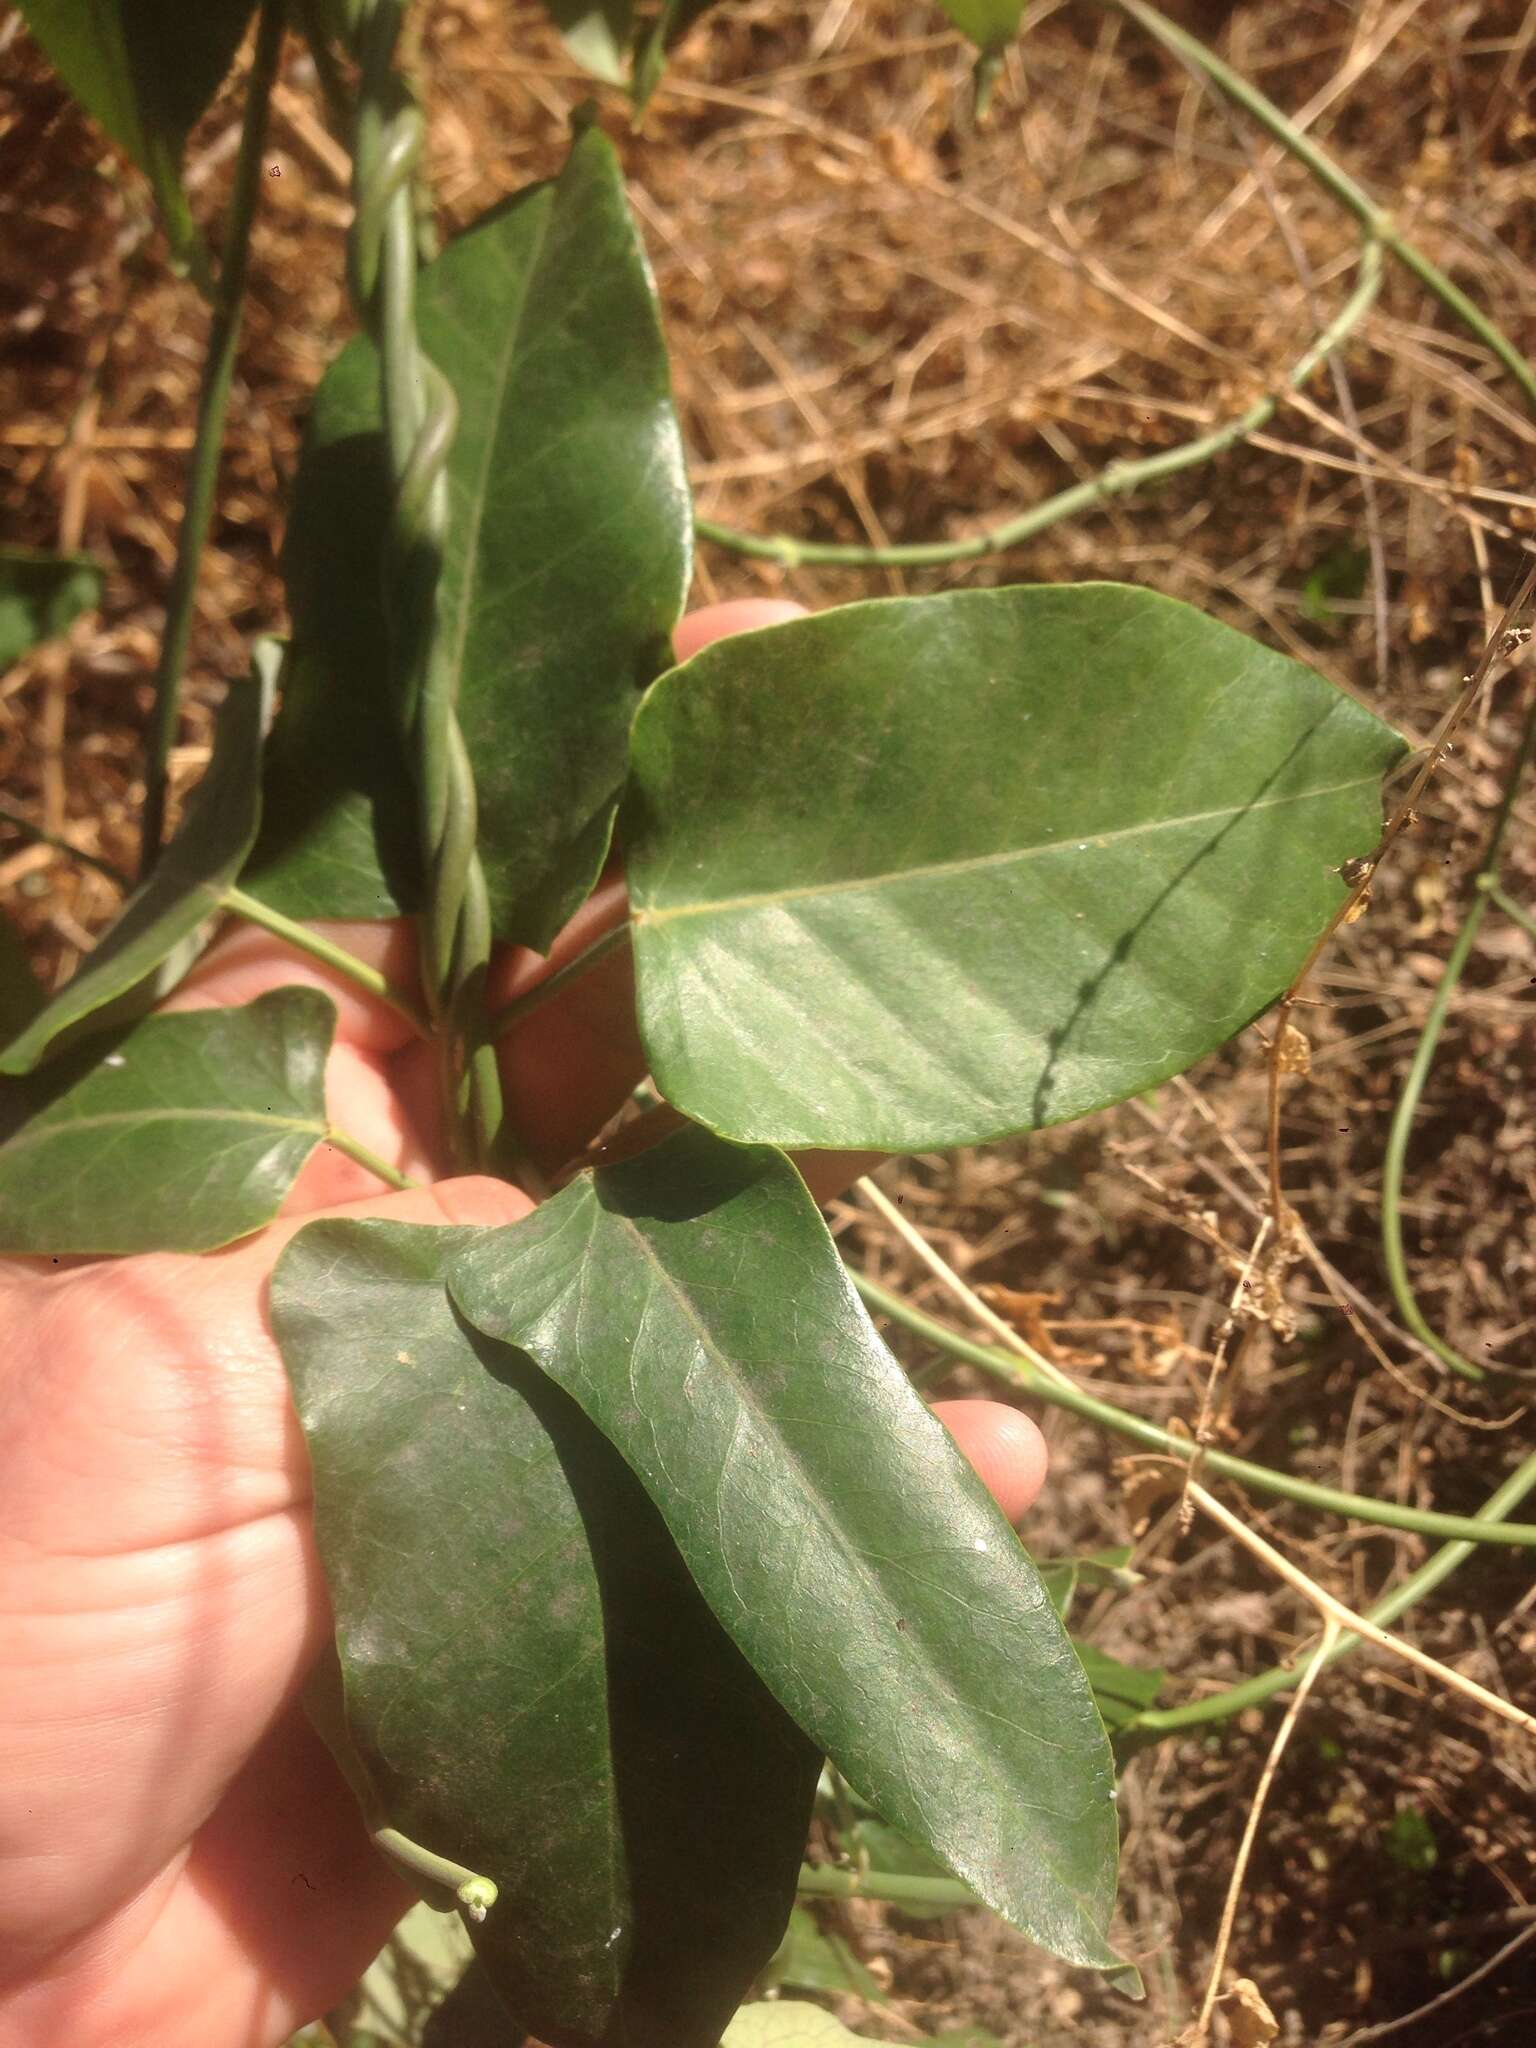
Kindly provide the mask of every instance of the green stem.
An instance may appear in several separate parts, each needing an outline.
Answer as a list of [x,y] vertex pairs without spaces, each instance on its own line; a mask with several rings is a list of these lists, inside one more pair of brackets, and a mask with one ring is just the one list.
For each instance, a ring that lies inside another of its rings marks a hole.
[[13,828],[35,843],[45,845],[84,865],[89,866],[125,892],[131,890],[132,882],[108,861],[77,846],[67,839],[48,831],[5,802],[0,801],[0,822]]
[[222,905],[231,913],[270,932],[288,944],[331,967],[400,1014],[419,1036],[429,1036],[430,1023],[416,1001],[381,972],[309,926],[292,920],[233,885],[223,892]]
[[[1276,139],[1362,225],[1368,251],[1385,249],[1408,270],[1504,365],[1536,412],[1536,369],[1493,321],[1427,255],[1399,231],[1391,218],[1355,180],[1257,88],[1197,39],[1141,0],[1106,0],[1205,77]],[[802,542],[790,536],[757,536],[706,519],[695,522],[700,536],[745,555],[774,561],[783,566],[919,567],[952,564],[1017,547],[1051,525],[1109,499],[1207,460],[1265,425],[1280,402],[1271,396],[1225,427],[1153,458],[1109,467],[1097,477],[1054,496],[1019,517],[962,541],[877,548],[837,543]],[[1298,389],[1322,355],[1338,345],[1375,296],[1375,281],[1362,298],[1362,285],[1317,345],[1290,374],[1289,385]]]
[[596,967],[600,961],[630,940],[631,930],[627,920],[599,938],[555,972],[522,995],[512,1000],[492,1015],[487,1026],[488,1036],[494,1042],[569,986]]
[[969,1340],[859,1273],[850,1277],[868,1305],[941,1348],[1045,1402],[1064,1409],[1158,1453],[1189,1463],[1198,1452],[1203,1466],[1253,1490],[1375,1526],[1402,1530],[1439,1539],[1477,1542],[1536,1549],[1536,1524],[1494,1522],[1405,1506],[1345,1492],[1269,1468],[1173,1434],[1083,1390],[1036,1357],[1016,1357]]
[[1396,229],[1391,219],[1349,175],[1257,88],[1197,39],[1142,0],[1109,0],[1117,9],[1200,72],[1271,135],[1400,262],[1502,363],[1536,411],[1536,371],[1517,347],[1439,267]]
[[333,1125],[327,1125],[325,1141],[398,1191],[412,1191],[423,1185],[396,1168],[355,1137]]
[[[1115,1733],[1116,1748],[1133,1750],[1148,1742],[1217,1720],[1226,1719],[1293,1687],[1301,1678],[1314,1653],[1309,1650],[1279,1666],[1219,1692],[1172,1708],[1145,1710]],[[1368,1609],[1365,1618],[1384,1628],[1440,1585],[1479,1548],[1475,1543],[1460,1540],[1445,1544],[1418,1569]],[[1536,1487],[1536,1456],[1533,1452],[1484,1503],[1478,1518],[1486,1522],[1498,1522]],[[1326,1662],[1333,1663],[1357,1648],[1362,1638],[1347,1630],[1340,1634]]]
[[1391,1289],[1402,1320],[1416,1337],[1452,1370],[1475,1382],[1485,1379],[1485,1369],[1468,1359],[1434,1331],[1420,1308],[1409,1276],[1401,1228],[1401,1196],[1407,1151],[1413,1123],[1454,994],[1496,889],[1502,851],[1520,781],[1536,750],[1536,695],[1534,691],[1524,731],[1506,779],[1500,807],[1475,877],[1472,896],[1434,994],[1390,1126],[1384,1152],[1381,1194],[1381,1230],[1384,1261]]
[[241,325],[252,222],[262,175],[261,161],[271,91],[276,76],[284,31],[286,0],[263,0],[249,78],[223,256],[217,282],[197,413],[196,432],[158,662],[146,746],[144,809],[141,824],[140,873],[144,877],[157,862],[163,838],[168,790],[168,759],[178,723],[181,682],[189,646],[200,563],[212,512],[226,416]]
[[[951,564],[1015,548],[1056,523],[1217,457],[1267,424],[1280,407],[1280,395],[1271,392],[1218,428],[1178,446],[1135,461],[1111,463],[1096,476],[1052,496],[1012,520],[964,540],[879,547],[798,540],[788,536],[756,536],[703,519],[695,521],[697,533],[747,556],[775,560],[788,569],[804,564],[909,567]],[[1381,248],[1368,236],[1362,246],[1360,275],[1343,307],[1287,374],[1288,388],[1300,389],[1324,359],[1357,327],[1379,292],[1382,276]]]
[[948,1910],[980,1904],[974,1893],[958,1880],[874,1871],[862,1874],[829,1866],[802,1864],[796,1888],[799,1896],[840,1899],[865,1898],[913,1908]]
[[353,292],[379,357],[385,435],[395,482],[386,583],[398,696],[409,717],[428,892],[420,928],[426,996],[441,1045],[439,1073],[445,1120],[462,1166],[488,1168],[494,1158],[516,1158],[515,1142],[507,1131],[499,1067],[483,1026],[483,992],[493,939],[488,894],[476,849],[477,813],[474,774],[456,717],[456,679],[439,625],[439,582],[449,518],[448,458],[458,420],[452,385],[420,349],[415,316],[418,241],[413,179],[423,147],[423,119],[396,67],[405,10],[403,0],[363,0],[356,15],[361,78],[354,154],[355,216],[350,248]]
[[372,1840],[378,1850],[414,1878],[452,1893],[471,1920],[482,1921],[498,1896],[498,1888],[493,1881],[422,1847],[395,1829],[384,1828],[373,1832]]

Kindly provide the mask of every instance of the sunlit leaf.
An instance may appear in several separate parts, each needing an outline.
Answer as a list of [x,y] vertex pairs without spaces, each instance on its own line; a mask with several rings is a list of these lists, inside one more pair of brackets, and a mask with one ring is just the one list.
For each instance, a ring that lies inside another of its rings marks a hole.
[[312,988],[277,989],[242,1008],[146,1018],[120,1037],[96,1038],[31,1076],[0,1081],[0,1251],[48,1254],[210,1250],[270,1221],[313,1148],[325,1138],[324,1068],[335,1022],[335,1004]]
[[315,1469],[316,1528],[337,1626],[353,1775],[373,1819],[497,1882],[501,1898],[471,1938],[511,2012],[557,2048],[603,2043],[636,2048],[713,2048],[726,2018],[776,1945],[792,1902],[819,1761],[722,1632],[693,1587],[656,1512],[608,1443],[528,1359],[469,1330],[448,1303],[445,1268],[484,1232],[330,1220],[309,1225],[283,1254],[272,1288],[273,1317]]
[[1380,832],[1380,776],[1403,752],[1397,735],[1323,678],[1180,603],[1123,585],[998,589],[860,604],[717,643],[656,683],[635,724],[633,801],[625,812],[642,1028],[660,1091],[686,1114],[727,1137],[786,1145],[906,1150],[971,1142],[1080,1116],[1178,1073],[1257,1016],[1281,992],[1344,895],[1340,864],[1370,849]]
[[232,883],[254,839],[258,820],[262,736],[270,709],[274,670],[270,647],[256,660],[254,680],[231,685],[218,715],[212,761],[189,803],[187,814],[148,880],[126,900],[118,917],[85,960],[78,972],[0,1053],[0,1074],[25,1074],[84,1035],[99,1032],[141,1014],[178,979],[198,950],[200,929],[219,912],[224,890]]
[[[662,668],[689,574],[690,504],[651,284],[611,144],[594,129],[579,135],[560,179],[528,189],[452,244],[419,278],[418,321],[424,349],[455,385],[461,415],[450,461],[452,519],[440,595],[444,644],[479,793],[479,845],[500,936],[543,947],[589,889],[604,859],[624,770],[636,692]],[[290,915],[376,916],[414,905],[419,893],[411,774],[387,699],[388,639],[381,597],[389,489],[378,433],[378,362],[365,340],[346,349],[323,380],[300,473],[287,555],[296,652],[271,752],[266,821],[248,886]]]
[[1114,1964],[1102,1932],[1112,1903],[1117,1844],[1108,1747],[1085,1681],[1034,1569],[1006,1520],[872,1329],[803,1182],[780,1154],[728,1146],[692,1129],[632,1160],[580,1178],[521,1223],[483,1236],[460,1257],[449,1285],[475,1325],[528,1351],[610,1437],[652,1495],[705,1598],[784,1705],[864,1797],[1045,1947],[1079,1963]]
[[724,2035],[720,2048],[847,2048],[859,2039],[823,2008],[791,2000],[747,2006],[736,2014]]
[[187,136],[229,70],[252,13],[255,0],[26,0],[24,0],[21,13],[71,93],[148,175],[174,248],[183,248],[193,232],[179,168]]
[[101,569],[89,557],[0,548],[0,674],[11,667],[31,646],[61,635],[78,615],[100,603]]

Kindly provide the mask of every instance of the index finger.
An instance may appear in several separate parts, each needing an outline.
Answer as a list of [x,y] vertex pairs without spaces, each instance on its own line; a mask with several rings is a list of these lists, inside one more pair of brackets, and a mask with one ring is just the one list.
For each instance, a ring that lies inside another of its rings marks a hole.
[[[387,1001],[370,993],[349,975],[255,925],[237,922],[216,939],[173,993],[159,1007],[163,1012],[241,1006],[278,987],[313,986],[333,999],[338,1013],[336,1042],[378,1056],[398,1051],[415,1036],[408,1019]],[[409,919],[385,921],[313,920],[306,928],[379,973],[414,1004],[422,1001],[417,941]]]

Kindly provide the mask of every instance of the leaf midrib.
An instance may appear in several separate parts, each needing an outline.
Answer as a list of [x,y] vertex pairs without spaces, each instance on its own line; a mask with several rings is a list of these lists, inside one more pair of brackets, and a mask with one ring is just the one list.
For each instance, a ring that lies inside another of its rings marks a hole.
[[5,1142],[8,1152],[86,1131],[124,1124],[140,1125],[164,1121],[210,1121],[228,1123],[248,1123],[269,1129],[298,1131],[319,1137],[327,1136],[330,1126],[322,1119],[283,1117],[261,1112],[226,1109],[161,1108],[144,1110],[103,1112],[52,1122],[43,1121],[23,1127]]
[[[849,1559],[880,1611],[895,1617],[895,1605],[865,1557],[842,1531],[820,1487],[806,1467],[801,1456],[754,1399],[749,1380],[738,1371],[646,1235],[630,1217],[609,1211],[634,1241],[645,1264],[653,1271],[710,1357],[720,1365],[740,1405],[776,1443],[782,1445],[801,1483],[802,1495],[814,1509],[818,1523],[831,1534],[838,1549]],[[1038,1734],[1009,1721],[1005,1723],[1016,1735],[1046,1751],[1060,1751],[1060,1745],[1045,1742]],[[967,1698],[962,1703],[967,1723],[975,1724],[979,1704]],[[1092,1922],[1076,1885],[1062,1878],[1062,1887],[1074,1897]],[[909,1635],[899,1635],[893,1630],[891,1635],[912,1650],[918,1646]],[[984,1727],[978,1731],[981,1748],[992,1750]],[[919,1660],[925,1670],[932,1668],[927,1657]],[[588,1196],[597,1209],[595,1191]],[[974,1871],[969,1881],[979,1882]]]
[[[914,881],[967,874],[1025,862],[1055,853],[1077,853],[1083,845],[1082,837],[1074,835],[1023,847],[888,870],[882,873],[690,903],[635,906],[632,915],[636,925],[657,925],[683,918],[806,901]],[[1380,783],[1375,773],[1338,784],[1314,787],[1278,796],[1201,812],[1152,820],[1087,836],[1088,848],[1098,849],[1117,842],[1349,792]]]

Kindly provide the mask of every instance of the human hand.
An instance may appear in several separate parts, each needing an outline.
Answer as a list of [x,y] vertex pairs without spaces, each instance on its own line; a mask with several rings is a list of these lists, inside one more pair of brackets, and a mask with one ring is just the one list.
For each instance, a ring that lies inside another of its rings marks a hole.
[[[234,1005],[296,981],[322,987],[338,1004],[338,1033],[327,1076],[328,1114],[385,1160],[428,1184],[394,1195],[354,1161],[323,1147],[300,1177],[277,1224],[212,1256],[0,1263],[0,1616],[7,1651],[0,1675],[0,2048],[268,2048],[339,1998],[361,1973],[412,1899],[371,1847],[355,1803],[299,1705],[299,1692],[332,1627],[312,1533],[306,1456],[265,1314],[266,1282],[286,1238],[319,1212],[496,1226],[530,1207],[519,1191],[485,1177],[447,1178],[429,1056],[397,1013],[309,958],[247,926],[220,939],[166,1007]],[[549,1165],[572,1158],[622,1103],[643,1073],[628,955],[618,951],[524,1019],[502,1046],[509,1112],[527,1145]],[[1011,1517],[1027,1508],[1044,1477],[1044,1445],[1025,1416],[993,1402],[939,1403],[939,1412]],[[600,888],[544,962],[517,951],[496,963],[495,1005],[532,986],[624,914],[621,882]],[[412,933],[394,925],[327,927],[328,934],[408,987],[415,977]],[[786,615],[786,608],[735,604],[684,622],[678,651]],[[807,1173],[823,1196],[862,1165],[823,1154]]]

